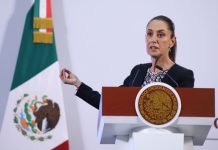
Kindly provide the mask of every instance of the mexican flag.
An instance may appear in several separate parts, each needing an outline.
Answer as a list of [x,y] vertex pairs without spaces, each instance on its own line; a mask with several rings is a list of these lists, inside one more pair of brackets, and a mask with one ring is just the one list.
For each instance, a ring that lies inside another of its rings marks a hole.
[[3,121],[0,138],[0,149],[11,150],[47,150],[51,149],[58,150],[69,150],[68,141],[68,136],[65,113],[62,89],[59,77],[59,63],[57,57],[52,20],[51,5],[51,0],[35,0],[27,15],[18,57],[15,71],[10,92],[6,110]]

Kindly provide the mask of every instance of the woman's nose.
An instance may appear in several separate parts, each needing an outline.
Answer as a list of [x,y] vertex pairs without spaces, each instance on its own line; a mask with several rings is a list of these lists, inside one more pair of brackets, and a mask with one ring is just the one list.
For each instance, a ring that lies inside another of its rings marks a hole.
[[157,36],[154,35],[150,37],[149,40],[150,42],[155,43],[157,42]]

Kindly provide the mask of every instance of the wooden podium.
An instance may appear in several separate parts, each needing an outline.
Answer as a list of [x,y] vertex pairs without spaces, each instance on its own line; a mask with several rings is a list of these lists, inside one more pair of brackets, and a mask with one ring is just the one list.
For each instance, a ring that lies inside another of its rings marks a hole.
[[[100,107],[98,125],[98,138],[101,144],[114,144],[117,136],[128,136],[135,129],[141,127],[147,127],[138,117],[135,110],[135,99],[138,92],[141,88],[139,87],[102,87],[102,97]],[[215,89],[209,88],[175,88],[181,99],[182,106],[180,115],[178,120],[171,126],[179,130],[179,132],[184,133],[184,137],[192,137],[193,143],[195,145],[203,145],[206,138],[215,118]]]

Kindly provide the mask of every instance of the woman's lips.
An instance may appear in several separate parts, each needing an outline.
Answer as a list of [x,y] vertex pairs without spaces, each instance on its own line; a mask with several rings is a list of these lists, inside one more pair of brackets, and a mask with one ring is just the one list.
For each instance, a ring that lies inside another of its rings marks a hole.
[[153,50],[159,49],[159,47],[155,46],[150,46],[150,49]]

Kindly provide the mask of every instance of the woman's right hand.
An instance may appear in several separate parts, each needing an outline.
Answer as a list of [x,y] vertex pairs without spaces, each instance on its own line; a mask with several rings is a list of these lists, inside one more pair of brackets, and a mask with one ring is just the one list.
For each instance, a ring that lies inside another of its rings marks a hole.
[[61,70],[60,75],[60,79],[66,84],[68,84],[76,86],[78,89],[81,84],[81,82],[77,76],[70,71],[64,68],[64,69]]

